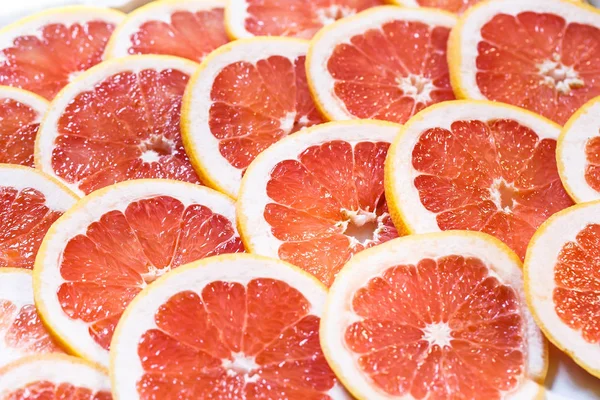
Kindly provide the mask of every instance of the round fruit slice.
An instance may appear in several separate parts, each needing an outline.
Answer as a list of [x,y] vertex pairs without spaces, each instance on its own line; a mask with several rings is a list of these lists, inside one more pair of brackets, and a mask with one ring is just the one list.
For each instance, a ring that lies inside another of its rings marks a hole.
[[399,130],[399,125],[373,121],[354,121],[324,124],[290,136],[275,144],[260,155],[246,171],[238,201],[238,223],[243,240],[250,252],[284,260],[301,267],[329,286],[342,266],[353,254],[398,236],[389,214],[384,194],[383,177],[384,162],[391,141]]
[[198,64],[178,57],[151,55],[138,55],[107,61],[85,72],[75,81],[66,87],[52,102],[40,128],[36,144],[35,162],[38,168],[63,180],[71,189],[80,194],[86,194],[105,186],[125,180],[145,178],[165,178],[200,183],[183,147],[179,125],[181,103],[186,84]]
[[52,400],[56,399],[75,400],[111,400],[110,381],[105,371],[93,364],[81,359],[65,355],[53,354],[54,355],[34,356],[23,359],[8,366],[0,371],[0,398],[7,400]]
[[237,39],[255,36],[285,36],[309,39],[319,30],[341,18],[348,17],[368,8],[384,4],[386,0],[232,0],[228,3],[225,16],[227,29],[230,36]]
[[392,217],[397,226],[404,226],[410,233],[423,233],[458,229],[483,231],[500,239],[523,259],[530,239],[537,228],[551,215],[573,204],[559,179],[555,156],[556,140],[560,131],[560,127],[540,116],[512,106],[482,101],[454,101],[434,106],[421,112],[405,125],[390,150],[386,166],[386,193]]
[[322,348],[330,365],[338,377],[358,399],[515,399],[532,400],[541,389],[534,381],[543,382],[547,368],[547,345],[526,306],[520,259],[496,238],[476,232],[455,231],[400,238],[358,254],[342,270],[330,290],[320,330]]
[[558,140],[557,157],[558,170],[565,188],[576,202],[584,202],[600,199],[600,117],[600,97],[587,103],[576,112],[564,127]]
[[153,2],[134,11],[117,27],[108,44],[104,56],[109,58],[126,56],[133,54],[162,54],[178,56],[199,62],[209,53],[229,41],[224,24],[224,14],[225,0],[164,0]]
[[3,367],[9,363],[29,355],[62,351],[54,342],[40,320],[34,303],[31,272],[25,269],[7,268],[0,268],[0,367]]
[[437,8],[451,12],[461,14],[474,4],[478,3],[483,0],[392,0],[392,2],[402,6],[415,7],[426,7]]
[[182,112],[182,127],[185,146],[196,169],[206,184],[236,199],[244,171],[255,157],[274,142],[289,134],[322,121],[308,90],[305,72],[305,57],[309,42],[297,39],[283,38],[257,38],[233,42],[218,49],[207,58],[193,77],[186,91]]
[[17,164],[32,167],[34,166],[34,144],[36,135],[42,118],[48,106],[48,102],[43,98],[30,92],[23,90],[6,86],[0,86],[0,163],[4,163]]
[[31,168],[6,164],[0,164],[0,267],[24,268],[29,269],[33,268],[36,254],[44,236],[52,224],[57,219],[77,201],[77,197],[59,182],[49,176]]
[[449,33],[456,20],[452,14],[430,9],[415,9],[385,6],[366,11],[354,17],[342,20],[322,30],[311,43],[307,58],[307,76],[310,89],[320,111],[331,120],[360,119],[371,118],[403,123],[420,110],[434,103],[455,98],[450,85],[446,53],[446,44]]
[[567,0],[509,0],[485,2],[470,9],[464,16],[453,32],[449,42],[449,60],[452,83],[458,97],[499,101],[523,107],[553,120],[562,125],[582,105],[591,98],[600,95],[600,54],[595,50],[600,44],[600,12],[591,6]]
[[197,399],[345,399],[350,398],[339,384],[323,356],[319,342],[319,322],[326,298],[326,288],[310,275],[284,262],[251,255],[240,254],[215,257],[191,264],[166,275],[139,295],[126,310],[113,339],[111,355],[111,381],[116,398],[129,400],[178,398]]
[[39,13],[16,22],[0,30],[0,85],[16,86],[33,92],[51,100],[60,89],[70,82],[81,72],[100,62],[107,42],[116,25],[125,17],[123,13],[106,8],[78,6],[57,8]]
[[597,268],[600,239],[600,202],[592,202],[574,206],[558,213],[541,226],[532,239],[528,249],[524,267],[525,275],[525,289],[529,306],[539,325],[549,339],[560,349],[572,357],[574,361],[596,377],[600,377],[600,322],[597,317],[600,310],[600,275]]
[[125,307],[145,287],[167,271],[194,260],[223,253],[240,252],[244,249],[235,227],[235,210],[233,201],[224,195],[204,187],[183,182],[164,180],[134,180],[102,189],[84,198],[52,226],[45,238],[36,261],[34,273],[34,288],[36,304],[43,320],[65,347],[75,354],[108,366],[108,349],[116,325]]

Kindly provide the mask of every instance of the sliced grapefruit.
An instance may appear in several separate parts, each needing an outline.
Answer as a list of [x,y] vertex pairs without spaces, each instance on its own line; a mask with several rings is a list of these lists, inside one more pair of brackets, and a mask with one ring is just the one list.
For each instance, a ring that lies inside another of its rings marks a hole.
[[305,57],[309,42],[288,38],[257,38],[233,42],[215,51],[204,61],[187,88],[182,109],[182,127],[185,146],[197,171],[208,185],[233,197],[237,197],[243,173],[253,159],[263,150],[284,136],[322,121],[308,90],[305,72]]
[[307,58],[307,76],[311,92],[321,112],[331,120],[359,119],[370,118],[403,123],[417,112],[431,104],[455,98],[450,85],[446,53],[446,46],[449,33],[456,20],[452,14],[432,9],[415,9],[390,6],[385,6],[372,9],[330,25],[317,34],[311,43]]
[[330,290],[320,330],[321,344],[326,357],[338,377],[358,399],[511,399],[532,400],[540,393],[540,387],[534,382],[543,382],[547,368],[547,345],[528,310],[525,300],[520,260],[510,249],[493,237],[476,232],[457,231],[422,235],[414,235],[394,240],[356,255],[342,270]]
[[467,10],[470,7],[483,0],[392,0],[393,3],[403,6],[414,7],[427,7],[436,8],[451,12],[460,14]]
[[81,6],[63,7],[41,12],[18,21],[0,30],[0,85],[16,86],[33,92],[50,100],[57,94],[60,89],[70,82],[81,72],[100,62],[107,42],[115,27],[124,17],[123,13],[106,8]]
[[231,37],[237,39],[255,36],[284,36],[310,39],[319,29],[332,23],[341,18],[348,17],[368,8],[384,4],[386,0],[230,0],[226,9],[226,24],[227,30]]
[[458,229],[482,231],[497,237],[505,243],[523,259],[529,240],[537,228],[551,215],[573,204],[559,179],[555,156],[556,141],[561,128],[545,118],[517,107],[485,101],[455,101],[436,105],[419,113],[404,126],[391,148],[386,165],[386,193],[392,217],[398,226],[404,226],[410,233],[423,233]]
[[371,121],[330,122],[289,136],[267,149],[250,165],[244,177],[238,201],[238,223],[243,240],[250,252],[284,260],[296,265],[313,274],[327,286],[331,285],[338,271],[353,254],[398,236],[389,214],[384,194],[383,177],[384,162],[391,141],[399,130],[399,126],[391,123]]
[[458,97],[499,101],[523,107],[549,118],[562,125],[583,104],[600,93],[600,12],[591,6],[568,0],[509,0],[484,2],[470,9],[463,17],[451,36],[449,43],[449,61],[452,84]]
[[43,98],[30,92],[20,89],[4,86],[0,86],[0,163],[4,163],[17,164],[32,167],[34,166],[34,144],[37,132],[42,118],[48,106],[48,102]]
[[32,269],[38,249],[46,232],[55,221],[77,201],[77,197],[69,190],[57,181],[49,176],[31,168],[7,164],[0,164],[0,267],[7,267]]
[[223,253],[242,252],[244,248],[235,228],[235,210],[233,201],[226,196],[205,187],[182,182],[165,180],[134,180],[102,189],[84,198],[52,226],[45,238],[37,258],[34,273],[34,289],[36,304],[43,320],[53,333],[72,353],[107,366],[109,344],[117,323],[127,304],[147,285],[166,272],[183,264],[205,257]]
[[16,362],[0,370],[0,398],[5,400],[111,400],[110,382],[105,370],[84,360],[66,355],[52,354],[54,355],[32,356]]
[[39,130],[36,143],[35,162],[38,168],[60,179],[74,191],[80,194],[86,194],[105,186],[130,179],[149,178],[175,179],[195,183],[200,183],[184,150],[179,126],[181,102],[185,87],[197,64],[179,57],[152,55],[138,55],[107,61],[90,69],[69,85],[53,100]]
[[32,284],[32,276],[30,271],[24,269],[8,268],[0,268],[0,369],[10,363],[29,355],[49,353],[62,351],[53,340],[39,318],[34,302]]
[[229,41],[224,24],[224,9],[226,0],[163,0],[153,2],[134,11],[119,25],[111,37],[105,52],[107,58],[121,57],[134,54],[164,54],[182,57],[199,62],[210,52]]
[[193,263],[166,275],[139,295],[128,307],[117,329],[111,347],[111,377],[113,392],[117,399],[315,399],[329,400],[350,398],[337,382],[322,353],[319,341],[319,322],[326,298],[326,288],[312,276],[284,262],[252,255],[239,254],[219,256]]

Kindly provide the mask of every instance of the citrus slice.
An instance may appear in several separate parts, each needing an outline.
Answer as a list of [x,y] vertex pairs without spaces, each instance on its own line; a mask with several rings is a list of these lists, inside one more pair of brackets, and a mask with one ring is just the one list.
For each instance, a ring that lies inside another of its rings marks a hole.
[[391,141],[399,130],[399,125],[374,121],[353,121],[323,124],[285,138],[262,153],[246,171],[237,205],[239,229],[245,244],[250,252],[284,260],[296,265],[313,274],[326,285],[330,286],[338,271],[353,254],[398,236],[387,209],[383,183],[385,158]]
[[200,183],[183,147],[179,125],[181,102],[185,87],[197,64],[179,57],[152,55],[138,55],[107,61],[87,71],[69,85],[52,101],[38,133],[35,157],[36,167],[60,179],[78,194],[86,194],[105,186],[125,180],[144,178],[165,178]]
[[36,254],[44,236],[52,224],[57,219],[77,201],[77,197],[60,183],[49,176],[31,168],[7,164],[0,164],[0,267],[24,268],[29,269],[33,268]]
[[450,85],[446,53],[446,44],[449,33],[456,20],[452,14],[431,9],[415,9],[390,6],[383,6],[366,11],[353,17],[336,22],[319,32],[312,41],[307,58],[307,76],[310,89],[321,112],[331,120],[359,119],[370,118],[403,123],[420,110],[434,103],[455,98]]
[[423,233],[458,229],[482,231],[497,237],[505,243],[523,259],[530,239],[536,229],[551,215],[573,204],[558,176],[555,156],[556,140],[560,132],[560,127],[540,116],[512,106],[484,101],[455,101],[437,105],[423,111],[405,124],[390,150],[386,166],[386,193],[392,217],[397,226],[402,226],[411,233]]
[[185,146],[197,171],[208,185],[233,197],[237,197],[242,176],[249,164],[259,153],[282,137],[306,127],[322,122],[322,118],[316,109],[307,86],[305,71],[305,57],[309,42],[288,38],[257,38],[233,42],[218,49],[207,58],[193,77],[186,91],[182,109],[182,127]]
[[547,369],[547,345],[526,306],[520,260],[510,249],[493,237],[476,232],[456,231],[422,235],[414,235],[394,240],[356,255],[342,270],[330,290],[320,329],[321,343],[326,358],[338,377],[357,398],[366,399],[534,399],[541,388],[534,382],[543,382]]
[[16,86],[33,92],[51,100],[60,89],[70,82],[81,72],[100,62],[107,42],[116,25],[124,18],[124,14],[107,8],[80,6],[72,6],[44,11],[18,21],[0,30],[0,85]]
[[229,41],[224,24],[224,14],[225,0],[160,0],[139,8],[127,16],[114,32],[106,48],[105,57],[111,58],[127,56],[133,54],[164,54],[182,57],[195,61],[200,61],[210,52]]
[[284,36],[310,39],[317,31],[341,18],[348,17],[368,8],[384,4],[386,0],[231,0],[226,8],[226,27],[230,36],[237,39],[255,36]]
[[0,86],[0,163],[4,163],[17,164],[32,167],[34,166],[34,144],[36,135],[43,115],[47,109],[48,103],[45,99],[33,93],[23,90],[6,86]]
[[436,8],[451,12],[460,14],[467,10],[470,7],[483,0],[392,0],[393,3],[403,6],[414,7],[427,7]]
[[52,339],[40,320],[34,303],[31,272],[25,269],[7,268],[0,268],[0,368],[10,363],[29,355],[56,352],[62,351]]
[[242,254],[219,256],[193,263],[166,275],[142,292],[128,307],[115,333],[111,353],[111,380],[115,397],[119,399],[253,399],[350,399],[325,361],[319,342],[319,322],[326,298],[326,288],[310,275],[284,262],[252,255]]
[[600,199],[600,117],[600,97],[587,103],[578,110],[565,125],[558,140],[557,151],[557,158],[558,170],[565,188],[576,202],[586,202]]
[[105,371],[94,365],[84,360],[66,355],[53,354],[41,356],[32,356],[16,362],[0,370],[0,398],[5,400],[111,400],[110,381]]
[[600,12],[591,6],[567,0],[509,0],[485,2],[470,9],[463,17],[451,36],[449,43],[449,61],[452,84],[458,97],[499,101],[523,107],[549,118],[562,125],[582,105],[591,98],[600,95],[600,56],[596,49],[600,47]]
[[183,264],[205,257],[223,253],[240,252],[244,249],[235,227],[235,210],[233,201],[226,196],[205,187],[182,182],[165,180],[134,180],[99,190],[80,201],[48,230],[37,259],[34,274],[34,294],[40,315],[51,331],[72,353],[108,366],[108,349],[113,332],[125,307],[147,285],[166,272]]

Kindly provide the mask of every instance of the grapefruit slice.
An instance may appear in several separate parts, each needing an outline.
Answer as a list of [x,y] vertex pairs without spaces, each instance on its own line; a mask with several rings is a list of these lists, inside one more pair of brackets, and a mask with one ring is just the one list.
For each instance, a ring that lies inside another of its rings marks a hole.
[[285,138],[262,153],[246,171],[237,205],[239,229],[245,244],[250,252],[284,260],[296,265],[313,274],[327,286],[331,285],[338,271],[353,254],[398,236],[389,214],[384,194],[383,177],[384,162],[391,141],[400,128],[396,124],[372,121],[354,121],[323,124]]
[[227,31],[231,37],[237,39],[255,36],[284,36],[310,39],[317,31],[341,18],[348,17],[368,8],[384,4],[386,0],[230,0],[225,13]]
[[124,13],[106,8],[81,6],[72,6],[44,11],[18,21],[0,30],[0,85],[16,86],[33,92],[50,100],[57,94],[59,90],[71,81],[81,72],[100,62],[107,42],[116,25],[124,18]]
[[483,0],[392,0],[393,3],[403,6],[414,7],[427,7],[436,8],[455,13],[461,14],[474,4],[478,3]]
[[177,56],[199,62],[210,52],[229,41],[224,24],[224,14],[225,0],[160,0],[139,8],[128,15],[126,19],[119,25],[111,37],[105,52],[107,58],[121,57],[134,54],[163,54]]
[[95,365],[81,359],[65,355],[53,354],[41,356],[32,356],[16,362],[0,370],[0,395],[2,399],[10,400],[111,400],[110,382],[106,372]]
[[240,252],[244,249],[235,227],[235,210],[233,201],[220,193],[204,187],[183,182],[164,180],[134,180],[99,190],[80,201],[48,230],[37,258],[34,273],[34,293],[39,312],[46,325],[71,353],[107,366],[109,345],[116,325],[125,307],[145,287],[166,272],[181,265],[201,258],[223,253]]
[[259,153],[282,137],[306,127],[322,122],[322,118],[316,109],[307,87],[305,71],[305,57],[309,42],[288,38],[257,38],[233,42],[218,49],[207,58],[193,77],[186,91],[182,111],[182,126],[184,143],[197,172],[208,185],[232,197],[237,197],[242,176],[249,164]]
[[0,267],[7,267],[32,269],[38,249],[46,232],[57,219],[77,201],[77,197],[60,183],[49,176],[31,168],[7,164],[0,164]]
[[547,345],[526,306],[520,260],[510,249],[493,237],[476,232],[456,231],[406,237],[394,240],[356,255],[342,270],[330,290],[320,330],[321,344],[325,355],[336,375],[357,398],[370,399],[534,399],[541,389],[535,382],[543,382],[547,368]]
[[540,116],[513,106],[481,101],[454,101],[434,106],[421,112],[405,125],[390,150],[386,166],[386,193],[392,217],[397,226],[404,226],[410,233],[423,233],[458,229],[482,231],[497,237],[505,243],[523,259],[530,239],[536,229],[551,215],[573,204],[559,178],[555,157],[556,140],[561,127]]
[[40,320],[34,303],[31,272],[25,269],[7,268],[0,268],[0,369],[10,363],[29,355],[56,352],[62,351],[52,339]]
[[454,95],[450,86],[448,67],[446,59],[446,44],[449,33],[456,20],[452,14],[431,9],[414,9],[391,6],[384,6],[369,10],[331,25],[319,32],[311,43],[307,58],[307,76],[310,89],[321,112],[331,120],[361,119],[370,118],[403,123],[420,110],[433,103],[454,99]]
[[596,49],[600,47],[600,11],[591,6],[567,0],[510,0],[499,2],[485,2],[470,9],[463,17],[451,36],[449,43],[449,60],[452,85],[458,97],[499,101],[523,107],[549,118],[562,125],[581,106],[593,97],[600,95],[600,56]]
[[42,117],[47,109],[48,103],[45,99],[33,93],[23,90],[6,86],[0,86],[0,163],[4,163],[17,164],[32,167],[34,166],[34,145],[35,139]]
[[319,322],[326,298],[326,288],[310,275],[284,262],[252,255],[240,254],[219,256],[193,263],[166,275],[139,295],[126,310],[114,336],[111,353],[111,380],[115,397],[122,399],[260,399],[350,399],[338,383],[322,354],[319,342]]
[[565,125],[558,140],[557,151],[557,158],[558,170],[565,188],[576,202],[586,202],[600,199],[600,117],[600,98],[590,101],[580,108],[569,120]]
[[545,222],[534,235],[528,249],[524,267],[527,301],[538,324],[549,340],[568,355],[583,368],[593,375],[600,378],[600,350],[598,346],[600,339],[600,322],[597,317],[600,310],[600,291],[597,255],[600,242],[600,203],[596,201],[573,206],[556,214]]
[[85,194],[114,183],[131,179],[148,178],[165,178],[200,183],[183,147],[179,125],[181,101],[186,85],[197,64],[179,57],[151,55],[138,55],[107,61],[87,71],[63,90],[52,102],[39,130],[36,144],[35,163],[38,168],[60,179],[76,193]]

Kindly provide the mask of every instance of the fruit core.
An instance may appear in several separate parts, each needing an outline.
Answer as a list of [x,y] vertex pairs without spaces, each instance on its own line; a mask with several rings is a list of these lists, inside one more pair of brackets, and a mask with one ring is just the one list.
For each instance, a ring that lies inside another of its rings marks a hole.
[[344,234],[350,238],[353,245],[360,244],[365,246],[374,241],[379,229],[383,227],[382,216],[377,216],[376,212],[370,212],[361,210],[353,211],[342,209],[342,214],[346,219],[339,224],[345,227]]
[[540,75],[544,84],[556,88],[557,91],[563,94],[569,94],[572,89],[582,87],[585,83],[573,67],[564,65],[560,60],[560,56],[558,54],[554,54],[551,60],[545,60],[541,63],[537,65]]
[[140,158],[145,162],[158,162],[161,156],[168,156],[172,155],[176,152],[175,148],[175,144],[172,140],[166,139],[161,133],[156,135],[152,136],[142,142],[141,142],[139,146],[142,152]]
[[399,87],[405,95],[414,98],[415,101],[424,103],[432,101],[431,93],[435,88],[432,80],[420,75],[410,74],[407,76],[396,77],[396,81]]
[[354,9],[340,5],[332,5],[326,8],[319,8],[316,13],[317,20],[324,25],[328,25],[338,20],[355,14],[356,11]]
[[451,334],[451,330],[447,322],[439,322],[437,323],[432,323],[426,326],[423,330],[423,339],[429,342],[432,347],[436,345],[443,348],[444,347],[449,346],[452,339]]
[[491,198],[495,205],[501,210],[505,212],[510,213],[516,204],[515,199],[516,194],[516,190],[513,184],[507,182],[501,178],[494,181],[490,189]]

